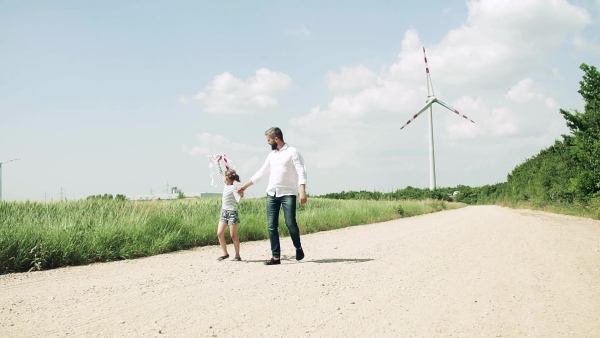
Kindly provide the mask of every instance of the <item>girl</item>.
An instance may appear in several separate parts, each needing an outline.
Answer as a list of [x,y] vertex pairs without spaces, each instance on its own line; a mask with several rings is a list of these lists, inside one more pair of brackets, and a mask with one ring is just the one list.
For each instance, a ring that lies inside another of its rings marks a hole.
[[219,261],[229,258],[225,236],[225,231],[228,226],[230,227],[230,236],[233,242],[235,250],[234,261],[241,261],[240,252],[239,253],[240,245],[238,234],[238,226],[240,222],[238,212],[238,204],[243,196],[243,192],[238,194],[237,188],[233,185],[234,181],[240,182],[239,176],[237,174],[234,169],[228,169],[223,176],[223,174],[220,162],[223,156],[219,155],[217,158],[217,167],[219,175],[225,184],[222,196],[222,206],[218,225],[217,234],[221,247],[223,251],[223,255],[218,258]]

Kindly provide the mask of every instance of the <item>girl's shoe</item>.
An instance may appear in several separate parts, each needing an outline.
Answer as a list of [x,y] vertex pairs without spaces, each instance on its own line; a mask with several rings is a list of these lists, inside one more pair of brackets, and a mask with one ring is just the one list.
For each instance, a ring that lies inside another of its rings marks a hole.
[[218,261],[221,261],[230,257],[229,256],[228,254],[223,256],[222,256],[218,258]]
[[238,256],[233,259],[235,261],[241,261],[241,257]]

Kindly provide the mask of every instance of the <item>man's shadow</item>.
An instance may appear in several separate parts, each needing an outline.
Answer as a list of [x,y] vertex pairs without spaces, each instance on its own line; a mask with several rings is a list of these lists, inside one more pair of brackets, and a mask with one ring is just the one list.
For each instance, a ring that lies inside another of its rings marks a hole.
[[312,260],[308,260],[305,262],[318,263],[361,263],[375,260],[370,258],[366,259],[350,259],[338,258],[336,259],[330,259]]
[[[375,260],[369,258],[367,259],[335,258],[333,259],[308,260],[297,261],[300,263],[320,263],[318,264],[325,263],[362,263]],[[280,258],[282,262],[287,261],[295,261],[295,256],[288,257],[284,256]],[[259,262],[262,263],[267,260],[244,260],[247,262],[255,263]]]

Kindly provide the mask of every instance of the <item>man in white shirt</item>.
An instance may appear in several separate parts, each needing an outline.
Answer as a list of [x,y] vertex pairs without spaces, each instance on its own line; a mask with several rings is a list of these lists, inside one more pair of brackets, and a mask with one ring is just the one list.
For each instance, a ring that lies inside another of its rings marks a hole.
[[296,220],[296,209],[297,197],[300,196],[300,204],[304,205],[307,201],[306,190],[307,177],[303,159],[297,149],[286,144],[283,138],[283,134],[280,128],[272,127],[265,132],[266,138],[272,149],[262,167],[242,186],[237,189],[240,194],[247,188],[269,175],[269,181],[266,192],[267,214],[272,256],[270,260],[265,262],[266,265],[275,265],[280,264],[280,242],[278,229],[279,211],[283,207],[285,222],[296,250],[296,260],[302,260],[305,256],[301,245],[299,229]]

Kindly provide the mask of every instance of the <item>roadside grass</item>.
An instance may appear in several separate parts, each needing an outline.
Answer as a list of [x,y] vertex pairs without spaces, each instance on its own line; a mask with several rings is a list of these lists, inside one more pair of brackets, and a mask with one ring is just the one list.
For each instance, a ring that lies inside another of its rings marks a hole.
[[593,201],[587,204],[577,203],[568,204],[562,203],[549,203],[525,201],[498,200],[495,204],[515,209],[526,209],[543,211],[558,214],[568,215],[589,218],[597,220],[600,220],[600,201]]
[[[212,199],[139,202],[107,200],[84,200],[47,203],[35,202],[0,202],[0,274],[57,268],[62,266],[81,265],[142,257],[202,246],[218,245],[216,231],[221,203],[220,199]],[[306,206],[298,206],[297,217],[301,233],[304,234],[378,222],[463,207],[467,204],[431,200],[415,201],[411,200],[389,201],[357,200],[338,200],[313,197]],[[239,236],[242,242],[267,239],[265,199],[246,199],[239,207],[241,221]],[[280,220],[280,236],[290,236],[281,215]]]

